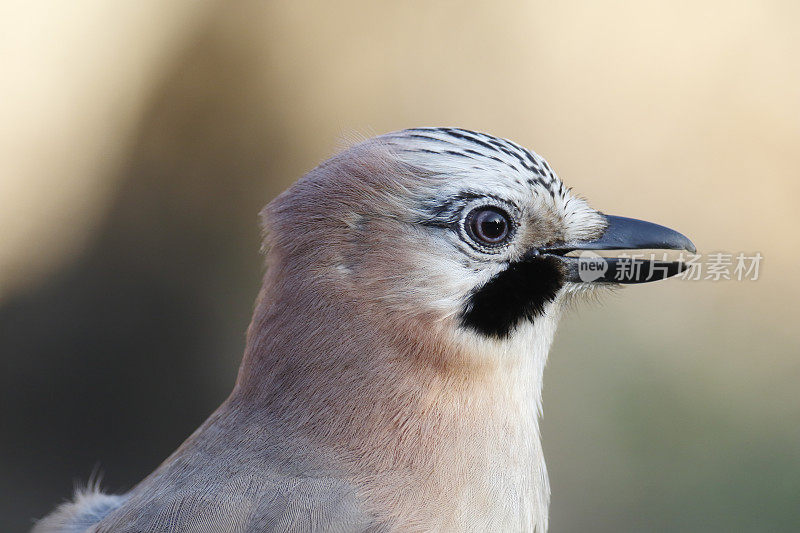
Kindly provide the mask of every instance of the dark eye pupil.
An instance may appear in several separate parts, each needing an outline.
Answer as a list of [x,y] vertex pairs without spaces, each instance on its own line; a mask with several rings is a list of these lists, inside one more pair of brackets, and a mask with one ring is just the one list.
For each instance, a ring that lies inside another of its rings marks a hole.
[[502,241],[507,237],[509,230],[509,222],[506,216],[498,210],[493,208],[484,208],[476,212],[471,218],[471,229],[475,238],[487,244],[496,244]]

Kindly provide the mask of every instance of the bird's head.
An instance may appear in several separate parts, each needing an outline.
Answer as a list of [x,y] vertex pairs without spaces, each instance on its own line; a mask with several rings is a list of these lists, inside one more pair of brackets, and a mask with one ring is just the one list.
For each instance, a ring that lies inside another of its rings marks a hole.
[[387,134],[360,144],[336,156],[308,174],[266,208],[264,213],[275,283],[285,283],[293,295],[309,305],[319,301],[318,312],[345,304],[360,309],[364,328],[387,328],[397,336],[418,335],[421,329],[436,330],[468,342],[501,345],[523,335],[528,339],[537,322],[551,337],[565,296],[620,282],[636,282],[662,279],[683,270],[680,263],[649,264],[618,281],[621,261],[596,259],[583,266],[575,251],[619,249],[695,249],[685,236],[655,224],[604,215],[566,187],[543,158],[509,141],[466,130],[451,128],[418,128]]

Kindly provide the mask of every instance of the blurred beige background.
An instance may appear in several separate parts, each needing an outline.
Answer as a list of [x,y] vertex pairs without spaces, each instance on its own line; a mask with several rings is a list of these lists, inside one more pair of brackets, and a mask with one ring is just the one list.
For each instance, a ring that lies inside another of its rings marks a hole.
[[292,2],[194,0],[123,2],[80,1],[0,4],[0,350],[3,364],[0,446],[0,521],[20,531],[70,493],[73,484],[98,468],[110,490],[124,491],[155,467],[223,399],[232,385],[261,271],[256,212],[270,199],[352,137],[423,125],[457,125],[513,139],[547,157],[563,179],[603,211],[662,222],[691,236],[701,252],[760,253],[764,256],[758,281],[674,281],[632,288],[570,314],[562,324],[546,375],[544,437],[553,490],[552,531],[797,531],[800,526],[800,281],[797,272],[800,217],[800,4],[793,2]]

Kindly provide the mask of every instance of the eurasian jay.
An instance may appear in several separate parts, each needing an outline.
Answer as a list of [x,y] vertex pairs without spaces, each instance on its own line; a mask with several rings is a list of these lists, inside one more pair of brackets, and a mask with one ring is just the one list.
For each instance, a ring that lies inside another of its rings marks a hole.
[[543,158],[513,142],[458,128],[416,128],[384,135],[354,146],[322,163],[270,203],[262,212],[267,268],[256,304],[236,385],[227,400],[157,469],[124,495],[107,495],[95,490],[84,491],[36,524],[35,532],[167,532],[546,531],[548,523],[549,486],[539,433],[543,368],[565,302],[613,285],[663,279],[685,269],[680,261],[647,261],[597,255],[592,250],[695,250],[688,238],[663,226],[600,213],[566,188]]

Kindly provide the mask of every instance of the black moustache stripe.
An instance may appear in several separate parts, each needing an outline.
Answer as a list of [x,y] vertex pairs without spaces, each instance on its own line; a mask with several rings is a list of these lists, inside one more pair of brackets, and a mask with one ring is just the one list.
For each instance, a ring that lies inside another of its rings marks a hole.
[[526,319],[532,321],[543,314],[545,305],[554,300],[559,290],[564,285],[564,274],[560,263],[553,257],[537,257],[532,259],[508,264],[508,268],[496,275],[472,294],[465,310],[460,317],[462,325],[485,335],[497,338],[507,338],[513,329]]

